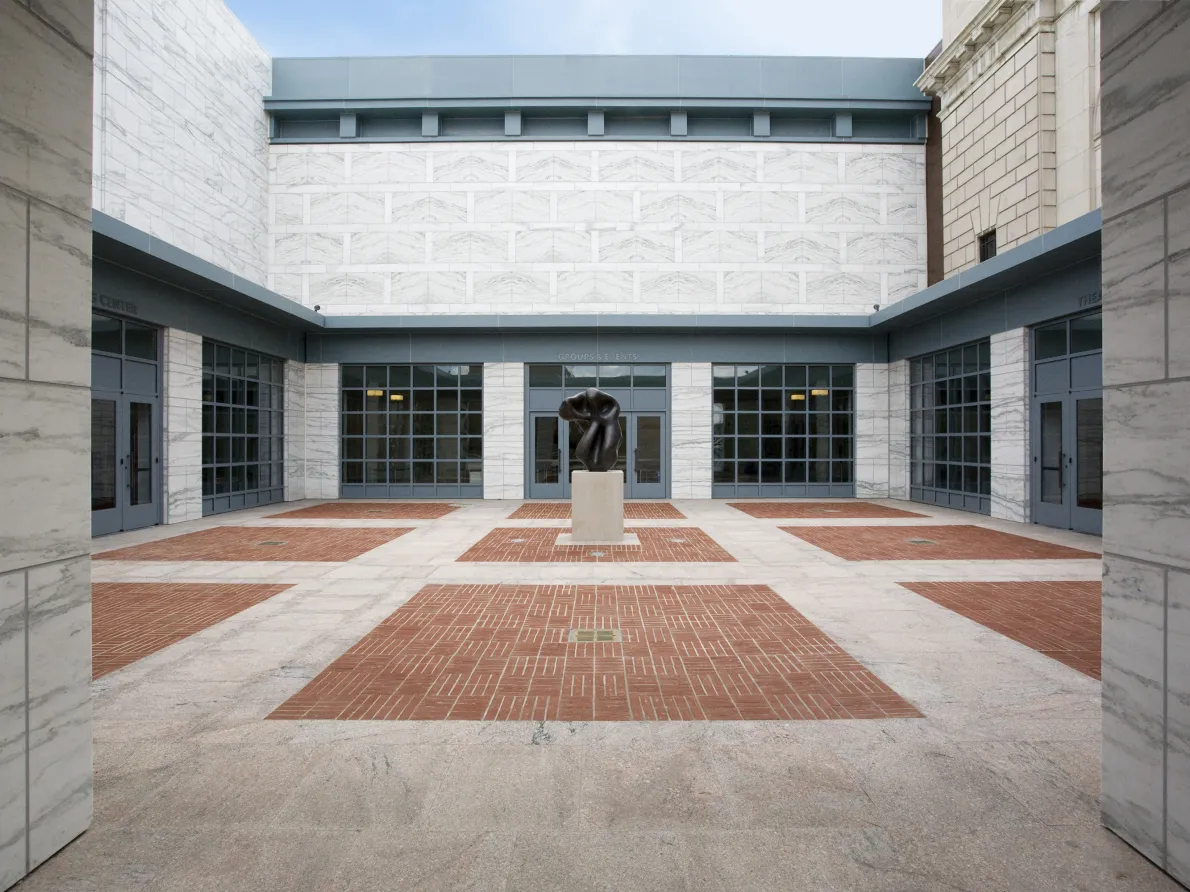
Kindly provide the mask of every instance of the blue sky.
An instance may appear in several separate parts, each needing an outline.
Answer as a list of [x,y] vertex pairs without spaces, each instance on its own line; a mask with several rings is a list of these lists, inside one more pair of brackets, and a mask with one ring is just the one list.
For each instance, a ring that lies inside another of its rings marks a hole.
[[337,0],[227,0],[229,5],[272,56],[548,53],[653,53],[884,56],[923,56],[941,39],[941,0]]

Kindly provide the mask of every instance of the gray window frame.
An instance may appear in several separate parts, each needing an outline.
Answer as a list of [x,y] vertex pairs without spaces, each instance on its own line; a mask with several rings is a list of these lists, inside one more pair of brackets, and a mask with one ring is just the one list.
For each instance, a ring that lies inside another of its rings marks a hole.
[[346,498],[483,498],[483,363],[353,363],[340,366],[340,496]]
[[[990,339],[981,339],[910,359],[910,500],[985,514],[991,514],[991,380]],[[952,484],[957,472],[958,487]],[[957,419],[960,429],[952,431]]]
[[[852,363],[717,363],[712,366],[712,494],[715,498],[778,497],[855,497],[856,387],[856,366]],[[741,451],[752,451],[744,442],[756,439],[756,480],[740,474],[741,467],[753,463],[752,455],[741,456]],[[741,392],[756,392],[756,410],[741,407]],[[755,415],[755,428],[750,421],[740,422]],[[818,479],[826,464],[826,479]]]
[[[204,516],[284,501],[284,393],[285,363],[280,358],[204,337],[202,350],[202,512]],[[227,350],[227,375],[220,374],[220,353]],[[220,469],[226,469],[227,490],[220,491]],[[249,432],[254,412],[256,421],[255,434]],[[226,430],[220,430],[220,415],[226,418]],[[255,361],[256,377],[247,373]],[[240,374],[236,373],[237,354],[240,358]],[[244,485],[236,490],[237,475]],[[256,487],[248,485],[255,474]],[[251,401],[255,384],[256,402]]]

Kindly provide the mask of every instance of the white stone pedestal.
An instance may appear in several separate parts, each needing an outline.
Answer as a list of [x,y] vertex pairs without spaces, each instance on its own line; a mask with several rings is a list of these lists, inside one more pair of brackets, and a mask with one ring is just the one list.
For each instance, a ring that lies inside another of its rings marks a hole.
[[621,544],[624,537],[624,510],[623,505],[624,477],[622,471],[591,472],[587,471],[574,471],[571,478],[572,496],[572,543],[577,544]]

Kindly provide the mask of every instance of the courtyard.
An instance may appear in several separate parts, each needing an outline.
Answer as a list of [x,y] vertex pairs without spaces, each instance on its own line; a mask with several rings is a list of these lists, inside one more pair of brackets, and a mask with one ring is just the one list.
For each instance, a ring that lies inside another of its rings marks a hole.
[[89,830],[20,885],[20,890],[531,890],[1166,890],[1179,886],[1100,825],[1100,543],[1093,537],[900,501],[740,502],[679,500],[627,505],[632,546],[558,546],[568,524],[566,506],[508,501],[295,503],[95,539],[93,561],[95,818]]

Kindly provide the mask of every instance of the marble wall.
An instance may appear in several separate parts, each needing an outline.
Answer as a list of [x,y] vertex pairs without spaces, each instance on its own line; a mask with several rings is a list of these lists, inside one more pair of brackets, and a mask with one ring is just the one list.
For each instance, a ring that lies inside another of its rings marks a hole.
[[[286,382],[288,386],[292,373],[293,379],[304,378],[304,389],[300,391],[301,414],[293,420],[304,419],[304,433],[288,444],[290,420],[286,417],[287,461],[293,450],[301,450],[302,481],[303,499],[335,499],[339,497],[340,479],[340,373],[338,364],[306,364],[300,375],[295,368],[291,374],[290,367],[299,363],[287,363]],[[290,498],[290,479],[287,471],[286,500]],[[287,386],[286,404],[288,410],[290,404]],[[296,408],[300,401],[296,400],[292,405]]]
[[296,501],[306,499],[306,416],[305,411],[306,363],[285,361],[283,425],[284,429],[284,497],[285,501]]
[[890,494],[890,431],[889,368],[888,364],[862,363],[855,366],[855,486],[857,498],[888,498]]
[[991,335],[990,341],[991,411],[992,448],[991,461],[991,516],[1024,523],[1031,521],[1031,447],[1029,426],[1031,390],[1029,328],[1019,328]]
[[163,411],[165,458],[162,477],[165,494],[164,522],[168,524],[200,519],[202,514],[202,337],[179,329],[165,329],[163,379],[164,390]]
[[1104,518],[1102,814],[1106,825],[1179,880],[1190,884],[1190,474],[1185,420],[1190,413],[1190,208],[1190,88],[1190,1],[1108,0],[1102,6],[1104,417]]
[[507,362],[503,363],[486,363],[483,368],[483,423],[484,427],[483,460],[484,499],[523,499],[525,489],[525,439],[526,435],[525,392],[526,385],[524,363]]
[[95,159],[91,200],[95,208],[236,275],[262,285],[266,279],[268,123],[262,100],[271,90],[271,59],[221,0],[95,0],[94,11],[95,34],[93,136]]
[[889,423],[888,446],[888,497],[894,499],[909,500],[911,471],[910,458],[910,360],[901,360],[888,364],[888,415]]
[[712,364],[674,362],[671,366],[671,496],[676,499],[710,499],[712,491]]
[[0,781],[0,890],[12,885],[87,828],[92,814],[89,446],[91,238],[90,220],[92,25],[89,3],[42,0],[34,4],[0,3],[0,175],[0,443],[4,443],[0,479],[6,504],[22,510],[0,512]]
[[866,314],[925,288],[924,146],[850,144],[771,145],[708,143],[480,143],[272,145],[269,157],[269,288],[330,314],[421,314],[605,312],[610,313],[799,313]]

